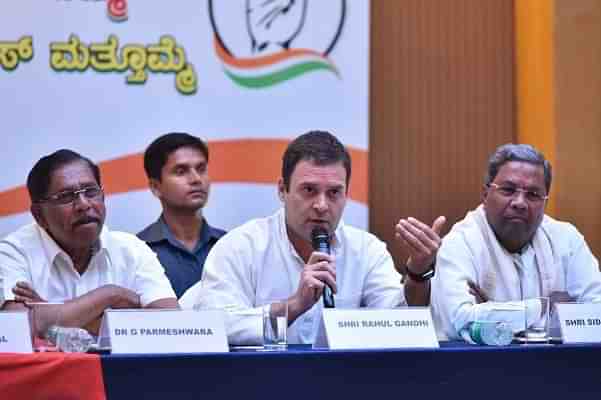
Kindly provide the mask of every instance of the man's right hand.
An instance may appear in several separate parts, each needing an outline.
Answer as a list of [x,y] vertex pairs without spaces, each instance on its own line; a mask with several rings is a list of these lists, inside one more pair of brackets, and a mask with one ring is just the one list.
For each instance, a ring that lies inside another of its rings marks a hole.
[[488,297],[484,292],[476,283],[472,281],[468,281],[467,284],[468,284],[469,292],[475,299],[477,304],[488,302],[489,298]]
[[140,298],[136,293],[128,289],[115,285],[105,285],[111,292],[111,296],[110,307],[117,309],[135,309],[141,307]]
[[299,285],[295,294],[288,300],[289,306],[289,324],[313,306],[319,299],[323,291],[326,284],[330,286],[333,292],[337,292],[334,256],[320,252],[313,252],[310,257],[301,274]]
[[[84,327],[95,327],[96,330],[98,323],[95,321],[100,319],[107,308],[140,308],[140,300],[138,295],[130,290],[113,284],[108,284],[94,289],[83,295],[65,302],[62,306],[61,319],[60,324],[65,326]],[[93,329],[91,333],[98,334]]]

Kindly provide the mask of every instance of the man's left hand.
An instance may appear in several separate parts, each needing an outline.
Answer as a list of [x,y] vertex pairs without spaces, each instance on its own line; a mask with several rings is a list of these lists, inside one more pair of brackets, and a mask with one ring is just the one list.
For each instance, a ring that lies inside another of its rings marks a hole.
[[405,219],[400,219],[395,229],[396,233],[395,236],[409,252],[409,258],[406,266],[415,274],[420,274],[430,269],[436,258],[436,255],[441,243],[440,235],[442,228],[446,222],[445,216],[439,216],[434,222],[431,227],[412,217]]
[[15,301],[20,302],[45,302],[47,301],[37,294],[37,293],[29,283],[22,281],[18,281],[12,291],[15,295]]

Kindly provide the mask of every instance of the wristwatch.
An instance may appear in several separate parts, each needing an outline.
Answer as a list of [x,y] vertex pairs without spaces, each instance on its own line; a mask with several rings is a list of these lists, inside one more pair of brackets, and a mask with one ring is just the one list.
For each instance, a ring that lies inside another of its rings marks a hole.
[[432,263],[431,267],[429,269],[422,273],[418,274],[411,271],[408,266],[404,267],[406,268],[407,275],[414,281],[419,282],[424,282],[430,280],[435,274],[435,263]]

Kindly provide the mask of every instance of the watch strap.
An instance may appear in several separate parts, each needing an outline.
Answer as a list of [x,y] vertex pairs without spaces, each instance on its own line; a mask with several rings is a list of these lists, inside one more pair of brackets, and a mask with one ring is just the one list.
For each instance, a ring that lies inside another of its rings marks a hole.
[[406,271],[408,275],[413,281],[420,282],[424,282],[430,280],[435,274],[435,263],[433,263],[429,269],[422,273],[416,273],[412,272],[408,266],[406,266]]

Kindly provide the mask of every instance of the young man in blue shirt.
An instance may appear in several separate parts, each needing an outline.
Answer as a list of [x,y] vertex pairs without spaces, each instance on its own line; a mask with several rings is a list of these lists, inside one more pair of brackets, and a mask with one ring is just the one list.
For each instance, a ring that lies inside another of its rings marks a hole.
[[210,250],[220,237],[224,235],[225,231],[210,226],[201,213],[208,199],[210,188],[210,180],[208,172],[209,153],[207,145],[200,138],[184,133],[168,133],[156,139],[146,150],[144,156],[144,166],[152,193],[160,200],[163,211],[158,220],[137,234],[143,240],[155,251],[178,298],[190,287],[201,279],[203,264]]

